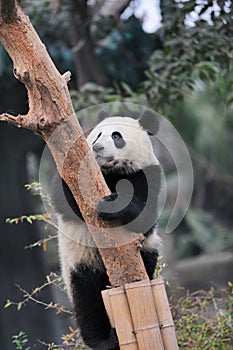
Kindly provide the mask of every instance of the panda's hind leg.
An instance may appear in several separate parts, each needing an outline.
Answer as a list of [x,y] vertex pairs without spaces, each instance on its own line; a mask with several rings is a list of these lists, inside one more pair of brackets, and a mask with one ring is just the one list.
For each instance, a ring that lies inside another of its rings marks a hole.
[[156,267],[158,259],[158,250],[156,249],[153,249],[149,250],[141,250],[141,256],[143,260],[145,267],[147,273],[150,280],[152,280]]
[[104,271],[94,270],[90,267],[80,263],[71,274],[71,288],[75,315],[83,340],[91,349],[98,350],[118,350],[119,348],[117,337],[114,329],[112,329],[105,309],[101,294],[101,290],[105,289],[109,282],[107,275]]

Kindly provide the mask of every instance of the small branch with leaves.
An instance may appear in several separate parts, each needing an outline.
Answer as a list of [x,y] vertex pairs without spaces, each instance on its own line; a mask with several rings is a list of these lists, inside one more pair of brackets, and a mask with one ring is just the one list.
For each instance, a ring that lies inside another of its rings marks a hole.
[[37,298],[37,295],[42,292],[42,290],[52,285],[54,285],[64,291],[64,283],[62,279],[62,277],[58,276],[54,273],[50,273],[50,275],[46,276],[47,280],[44,284],[38,287],[37,287],[30,292],[25,290],[25,289],[18,285],[16,285],[19,290],[23,293],[23,300],[17,302],[9,300],[6,301],[4,308],[7,308],[13,305],[16,306],[18,311],[30,301],[32,301],[37,304],[41,305],[46,309],[55,309],[57,314],[62,313],[66,313],[70,315],[74,315],[73,314],[70,310],[65,309],[65,307],[56,303],[52,302],[52,301],[48,303],[41,300]]
[[[15,218],[8,218],[6,219],[6,223],[11,224],[17,224],[21,223],[25,221],[31,224],[36,221],[43,221],[47,224],[51,225],[52,226],[57,230],[57,226],[54,222],[49,219],[54,213],[45,213],[43,214],[23,215],[19,217]],[[47,237],[39,240],[29,245],[25,246],[25,249],[31,249],[35,247],[39,247],[42,246],[45,252],[47,248],[47,243],[52,240],[57,239],[58,235],[57,234],[55,235],[50,235]]]

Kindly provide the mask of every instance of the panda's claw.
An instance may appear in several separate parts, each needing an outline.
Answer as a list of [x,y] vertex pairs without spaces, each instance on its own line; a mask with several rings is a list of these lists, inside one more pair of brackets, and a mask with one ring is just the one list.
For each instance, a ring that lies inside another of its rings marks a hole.
[[117,193],[112,193],[111,195],[107,196],[106,196],[101,200],[98,203],[96,208],[98,212],[98,218],[105,221],[109,221],[116,220],[118,217],[118,213],[119,209],[117,209],[117,206],[115,200],[116,200],[118,196]]
[[104,197],[100,202],[111,202],[117,199],[118,195],[115,191],[114,193],[112,193],[109,195]]

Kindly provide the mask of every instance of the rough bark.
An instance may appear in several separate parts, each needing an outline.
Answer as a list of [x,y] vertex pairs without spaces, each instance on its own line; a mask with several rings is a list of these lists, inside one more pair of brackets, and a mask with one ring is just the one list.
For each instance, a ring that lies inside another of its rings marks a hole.
[[[75,116],[67,85],[70,76],[68,72],[62,75],[57,70],[29,20],[17,4],[15,19],[9,23],[3,16],[0,20],[0,41],[11,57],[14,64],[14,75],[23,82],[27,89],[29,101],[29,111],[27,115],[20,115],[16,117],[6,114],[0,115],[0,120],[9,122],[15,126],[27,128],[40,135],[47,143],[56,163],[59,172],[70,188],[80,208],[84,218],[98,247],[112,285],[114,286],[148,278],[140,254],[140,238],[132,233],[126,232],[122,229],[110,227],[106,224],[98,221],[97,214],[95,208],[99,199],[110,193],[103,179],[101,172],[91,154],[82,131]],[[81,181],[83,187],[79,189],[79,182],[85,175],[85,181]],[[81,170],[85,158],[85,174]]]

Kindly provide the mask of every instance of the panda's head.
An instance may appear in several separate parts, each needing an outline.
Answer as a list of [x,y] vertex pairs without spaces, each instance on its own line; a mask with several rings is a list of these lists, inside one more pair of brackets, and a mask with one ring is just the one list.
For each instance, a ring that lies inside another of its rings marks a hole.
[[[145,112],[139,120],[128,117],[122,117],[118,116],[112,117],[108,116],[97,125],[88,136],[87,141],[94,154],[96,160],[103,172],[108,172],[120,170],[127,172],[131,172],[136,171],[150,165],[159,163],[154,154],[151,142],[149,135],[155,134],[158,130],[158,119],[150,112]],[[100,116],[104,114],[106,117],[106,112],[101,112]]]

